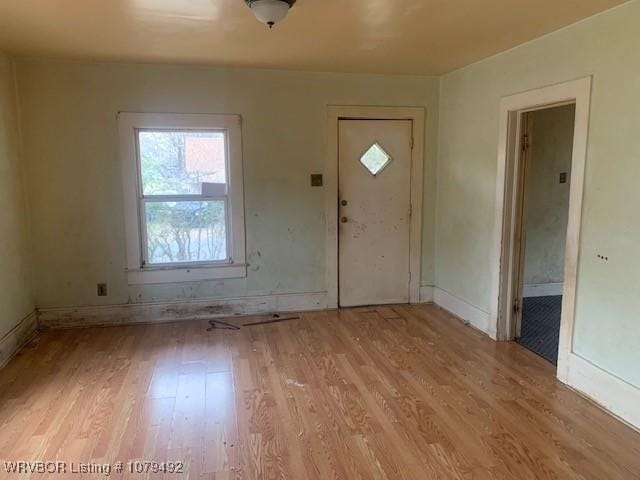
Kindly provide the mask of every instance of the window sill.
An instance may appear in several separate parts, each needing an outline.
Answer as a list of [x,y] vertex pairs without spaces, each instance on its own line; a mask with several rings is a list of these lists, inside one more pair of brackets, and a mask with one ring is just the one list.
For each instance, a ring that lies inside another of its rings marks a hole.
[[233,265],[212,266],[204,267],[180,268],[127,270],[128,284],[133,285],[154,284],[177,283],[236,278],[245,278],[247,274],[247,265]]

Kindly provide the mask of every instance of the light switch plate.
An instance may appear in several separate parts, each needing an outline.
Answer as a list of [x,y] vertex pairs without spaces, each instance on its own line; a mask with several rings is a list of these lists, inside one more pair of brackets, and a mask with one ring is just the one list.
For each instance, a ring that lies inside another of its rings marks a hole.
[[321,174],[311,174],[310,179],[311,177],[311,186],[314,187],[319,187],[323,186],[323,175]]

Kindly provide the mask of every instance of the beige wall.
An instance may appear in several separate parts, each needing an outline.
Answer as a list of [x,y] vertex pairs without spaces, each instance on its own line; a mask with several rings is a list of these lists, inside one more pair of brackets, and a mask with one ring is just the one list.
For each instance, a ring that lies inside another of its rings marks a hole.
[[[425,201],[422,284],[433,284],[433,228],[435,212],[435,169],[439,78],[374,76],[177,66],[75,63],[19,59],[17,67],[32,214],[34,264],[36,272],[36,302],[39,307],[72,306],[284,293],[325,292],[324,189],[309,187],[309,173],[323,172],[326,157],[326,105],[385,105],[426,107]],[[148,286],[128,286],[125,271],[125,237],[116,116],[117,111],[235,113],[243,116],[247,250],[250,267],[247,279]],[[108,282],[109,297],[96,297],[96,282]]]
[[[640,47],[640,2],[634,1],[520,47],[446,75],[442,80],[441,95],[435,271],[437,285],[484,311],[489,311],[491,266],[489,261],[493,237],[497,160],[498,116],[500,97],[593,74],[593,86],[585,184],[577,298],[574,349],[577,354],[634,385],[640,386],[640,323],[638,313],[640,309],[640,223],[638,213],[640,198],[640,144],[637,140],[640,121],[640,73],[638,58]],[[598,254],[609,256],[608,262],[597,259]]]
[[[568,218],[570,179],[575,112],[575,105],[568,105],[529,113],[531,122],[529,155],[526,179],[526,235],[524,281],[525,285],[563,283],[565,249]],[[567,182],[562,184],[558,181],[561,172],[567,173]]]
[[16,107],[16,94],[13,65],[9,58],[0,53],[0,339],[24,318],[34,310],[34,306],[31,289],[31,277],[27,235],[26,206],[23,188],[19,142],[18,117]]

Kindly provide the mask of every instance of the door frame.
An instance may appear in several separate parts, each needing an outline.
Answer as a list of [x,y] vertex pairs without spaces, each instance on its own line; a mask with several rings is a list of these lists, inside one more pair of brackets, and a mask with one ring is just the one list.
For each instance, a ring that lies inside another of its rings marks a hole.
[[526,139],[527,144],[531,141],[532,131],[532,117],[528,114],[532,111],[520,112],[521,125],[519,138],[518,153],[515,184],[514,201],[514,260],[512,281],[514,281],[514,300],[518,301],[518,311],[511,311],[511,316],[509,324],[509,338],[514,339],[520,338],[522,317],[524,280],[526,244],[527,206],[527,183],[531,158],[529,145],[525,146],[521,143]]
[[492,266],[490,320],[497,341],[511,341],[514,336],[514,324],[513,305],[515,292],[516,256],[520,253],[516,231],[518,223],[517,210],[518,183],[521,176],[521,138],[523,113],[575,103],[575,119],[570,186],[569,210],[564,267],[564,280],[557,377],[566,384],[568,378],[569,364],[573,349],[573,333],[575,317],[575,307],[584,184],[588,136],[592,76],[504,97],[500,102],[500,115],[494,235],[493,251],[490,258]]
[[339,138],[338,129],[340,120],[412,120],[412,139],[410,185],[411,218],[410,222],[409,269],[410,274],[409,287],[409,303],[416,303],[420,301],[423,194],[424,180],[423,176],[424,160],[425,108],[419,107],[353,106],[331,106],[327,107],[327,130],[328,136],[326,162],[324,171],[325,181],[326,254],[327,308],[337,308],[339,304],[339,232],[338,217],[339,211],[338,184]]

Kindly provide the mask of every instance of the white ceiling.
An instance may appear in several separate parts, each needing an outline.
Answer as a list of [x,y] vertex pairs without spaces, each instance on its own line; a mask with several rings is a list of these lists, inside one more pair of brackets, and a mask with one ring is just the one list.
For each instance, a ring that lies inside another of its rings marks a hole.
[[622,3],[624,0],[298,0],[286,19],[272,30],[259,23],[242,0],[0,0],[0,50],[13,54],[76,59],[211,64],[219,65],[324,71],[402,74],[441,74],[507,49]]

